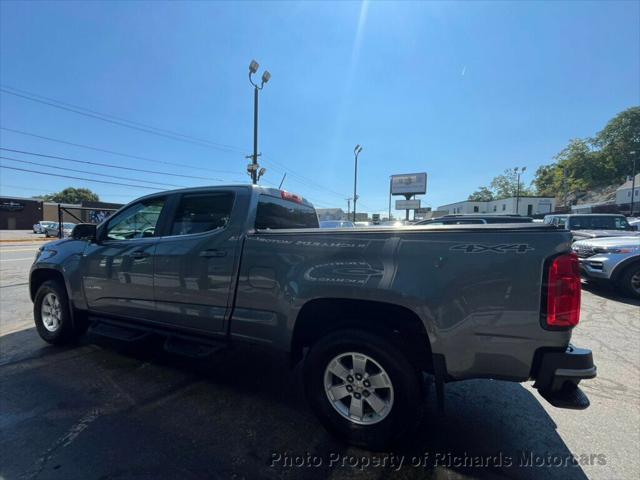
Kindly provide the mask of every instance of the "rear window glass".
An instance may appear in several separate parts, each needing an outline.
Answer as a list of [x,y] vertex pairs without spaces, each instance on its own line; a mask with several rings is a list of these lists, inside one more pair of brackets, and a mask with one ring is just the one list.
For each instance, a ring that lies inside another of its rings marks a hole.
[[256,216],[255,229],[278,229],[301,228],[319,228],[318,219],[314,208],[309,206],[278,198],[265,195],[260,195]]

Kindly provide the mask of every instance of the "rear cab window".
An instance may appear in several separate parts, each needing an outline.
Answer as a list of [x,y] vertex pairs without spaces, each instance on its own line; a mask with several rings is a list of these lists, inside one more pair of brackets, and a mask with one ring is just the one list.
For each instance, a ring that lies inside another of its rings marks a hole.
[[180,235],[187,235],[201,233],[225,228],[230,219],[234,201],[234,194],[231,192],[209,192],[207,193],[201,193],[185,194],[181,198],[171,225],[169,235],[173,236]]
[[292,195],[292,199],[286,199],[264,194],[259,195],[256,215],[255,226],[256,230],[296,229],[305,228],[319,228],[319,224],[316,212],[313,206],[305,204]]

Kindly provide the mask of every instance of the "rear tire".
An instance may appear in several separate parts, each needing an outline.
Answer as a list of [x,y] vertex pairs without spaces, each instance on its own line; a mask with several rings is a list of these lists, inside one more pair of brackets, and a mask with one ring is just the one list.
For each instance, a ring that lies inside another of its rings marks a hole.
[[311,349],[305,361],[304,376],[306,394],[312,408],[325,428],[331,433],[349,444],[376,450],[383,450],[411,429],[419,426],[422,416],[422,402],[421,375],[396,345],[377,335],[362,331],[349,329],[333,332],[319,340]]
[[86,331],[83,322],[79,321],[78,327],[75,328],[70,309],[69,302],[66,290],[60,281],[50,280],[43,283],[38,289],[34,299],[34,322],[39,335],[45,341],[49,343],[58,345],[68,343],[74,340]]
[[623,292],[632,297],[637,299],[640,298],[640,263],[635,263],[625,269],[619,281],[619,285]]

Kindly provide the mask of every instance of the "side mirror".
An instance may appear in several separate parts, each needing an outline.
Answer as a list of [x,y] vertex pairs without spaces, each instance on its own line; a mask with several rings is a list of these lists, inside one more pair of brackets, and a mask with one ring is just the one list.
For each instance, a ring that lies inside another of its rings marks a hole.
[[88,240],[92,242],[95,242],[97,238],[96,233],[96,225],[92,224],[77,224],[74,228],[71,233],[71,237],[76,240]]

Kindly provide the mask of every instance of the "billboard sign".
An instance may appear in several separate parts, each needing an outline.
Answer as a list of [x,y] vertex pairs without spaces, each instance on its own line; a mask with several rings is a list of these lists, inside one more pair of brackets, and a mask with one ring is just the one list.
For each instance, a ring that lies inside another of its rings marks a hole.
[[420,200],[396,200],[396,210],[410,210],[419,209],[420,207]]
[[421,173],[419,173],[396,175],[391,175],[391,195],[401,195],[424,194],[426,193],[427,183],[427,175],[425,171]]

